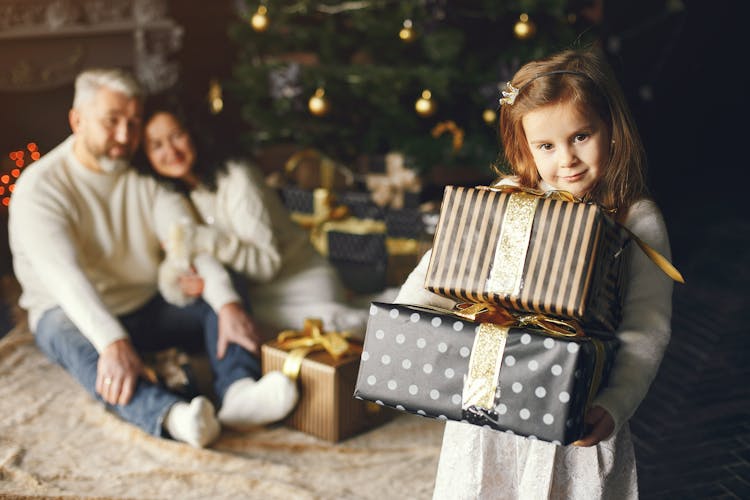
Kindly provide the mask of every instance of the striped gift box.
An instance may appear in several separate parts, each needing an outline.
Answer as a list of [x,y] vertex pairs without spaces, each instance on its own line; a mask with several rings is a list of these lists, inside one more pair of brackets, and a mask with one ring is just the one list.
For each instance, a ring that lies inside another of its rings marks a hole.
[[630,240],[628,233],[596,205],[536,196],[521,192],[513,193],[485,188],[470,188],[446,186],[425,285],[429,291],[461,301],[497,304],[518,312],[537,313],[579,321],[587,331],[611,332],[620,324],[623,291],[624,251]]

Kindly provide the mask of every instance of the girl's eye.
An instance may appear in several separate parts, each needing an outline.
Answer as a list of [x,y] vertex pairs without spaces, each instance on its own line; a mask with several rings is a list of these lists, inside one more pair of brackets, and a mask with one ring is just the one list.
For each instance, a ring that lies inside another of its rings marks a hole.
[[574,138],[574,142],[582,142],[585,140],[589,137],[589,134],[581,133],[582,134],[577,134]]
[[547,143],[545,144],[541,144],[539,145],[539,149],[544,151],[548,151],[552,149],[552,144]]

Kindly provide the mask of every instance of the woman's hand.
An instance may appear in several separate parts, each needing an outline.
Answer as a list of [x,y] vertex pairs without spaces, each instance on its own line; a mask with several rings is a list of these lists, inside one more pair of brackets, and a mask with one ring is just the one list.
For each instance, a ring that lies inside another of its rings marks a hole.
[[191,268],[190,272],[181,274],[178,279],[178,283],[182,293],[189,297],[193,297],[193,298],[201,296],[204,289],[204,280],[200,275],[196,273],[195,269]]
[[584,419],[585,423],[589,426],[589,433],[571,444],[577,446],[588,447],[596,445],[603,440],[607,439],[611,435],[614,430],[614,420],[608,411],[599,406],[593,406],[587,412]]
[[220,310],[218,316],[218,331],[217,358],[222,359],[228,347],[229,343],[235,343],[258,356],[261,353],[259,347],[261,343],[258,327],[245,311],[239,303],[234,302],[224,305]]

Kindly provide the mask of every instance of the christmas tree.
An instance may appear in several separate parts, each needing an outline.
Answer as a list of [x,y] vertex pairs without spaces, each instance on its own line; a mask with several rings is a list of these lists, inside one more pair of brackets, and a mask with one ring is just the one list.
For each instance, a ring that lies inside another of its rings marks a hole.
[[224,86],[238,104],[242,122],[247,126],[241,141],[250,152],[274,144],[285,143],[314,148],[347,165],[362,155],[376,155],[401,150],[419,172],[426,174],[437,165],[466,169],[473,168],[487,174],[499,151],[496,126],[499,90],[522,63],[581,41],[581,19],[569,11],[570,3],[563,0],[522,0],[499,2],[489,0],[457,1],[445,0],[377,1],[238,0],[239,21],[230,29],[230,38],[238,45],[232,80]]

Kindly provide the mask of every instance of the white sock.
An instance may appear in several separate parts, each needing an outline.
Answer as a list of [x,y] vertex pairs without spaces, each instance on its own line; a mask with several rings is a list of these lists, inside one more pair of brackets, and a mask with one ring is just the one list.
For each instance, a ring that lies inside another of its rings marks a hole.
[[218,417],[221,423],[230,427],[243,428],[268,424],[282,419],[292,410],[298,399],[297,383],[277,370],[268,373],[257,381],[250,378],[244,378],[236,381],[227,389]]
[[164,427],[175,440],[185,442],[195,447],[201,448],[212,442],[220,435],[220,423],[216,416],[213,404],[204,396],[199,396],[192,399],[190,403],[182,402],[175,403],[169,410],[164,420]]

